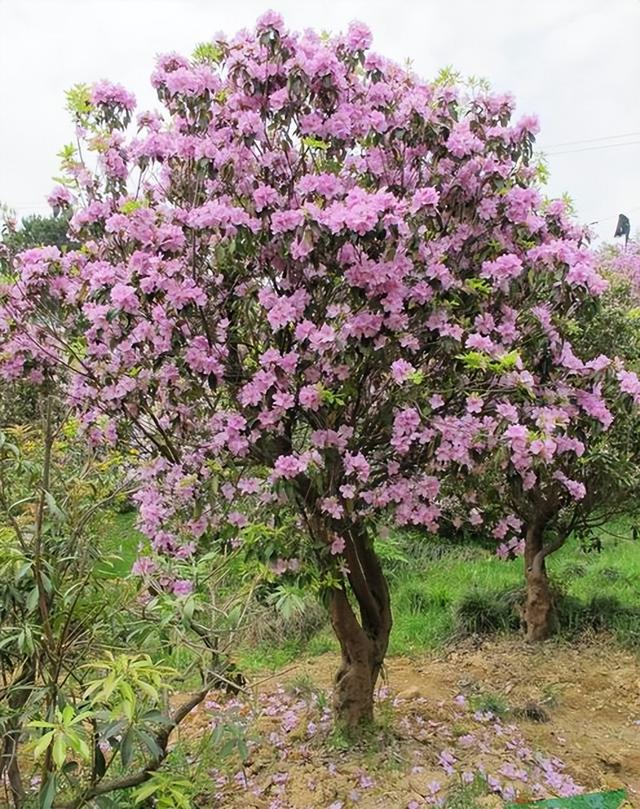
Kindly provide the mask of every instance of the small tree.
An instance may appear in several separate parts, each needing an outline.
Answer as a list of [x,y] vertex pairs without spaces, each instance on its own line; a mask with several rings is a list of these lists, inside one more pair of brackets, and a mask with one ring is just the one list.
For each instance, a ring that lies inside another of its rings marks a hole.
[[[237,634],[252,586],[220,587],[213,593],[205,585],[210,578],[224,579],[208,560],[198,567],[183,561],[194,581],[158,575],[142,559],[139,566],[155,592],[136,592],[130,579],[115,578],[108,563],[113,554],[100,529],[109,518],[108,508],[123,491],[119,458],[91,450],[77,431],[77,424],[51,395],[42,395],[42,423],[0,429],[0,785],[9,804],[17,809],[33,805],[34,798],[43,809],[80,807],[110,793],[142,785],[160,768],[168,754],[170,733],[201,703],[212,687],[234,686],[224,657],[226,639]],[[204,675],[201,689],[169,710],[168,689],[185,689],[191,671],[179,672],[166,665],[168,638],[188,652],[192,669],[198,666]],[[180,592],[178,603],[168,594]]]
[[637,256],[606,248],[599,252],[598,262],[610,285],[601,299],[563,322],[562,314],[548,307],[537,310],[544,327],[544,338],[521,346],[521,356],[527,367],[539,369],[529,399],[510,398],[502,403],[503,414],[512,424],[503,432],[507,443],[466,479],[467,497],[460,497],[460,481],[454,478],[449,485],[462,505],[472,501],[471,520],[480,531],[491,527],[501,556],[523,552],[526,592],[523,616],[528,640],[544,640],[552,633],[555,623],[553,596],[546,569],[548,557],[561,548],[572,534],[582,538],[616,516],[637,512],[640,495],[640,383],[632,368],[637,367],[640,350],[640,325],[635,288],[637,281]]
[[[51,245],[64,249],[71,246],[66,234],[69,222],[71,194],[68,192],[62,195],[69,200],[65,203],[60,199],[54,198],[50,201],[56,205],[56,216],[48,216],[32,215],[25,217],[18,223],[14,212],[8,206],[0,205],[0,283],[11,278],[11,268],[16,255],[26,249]],[[11,385],[0,380],[0,427],[22,423],[32,423],[38,420],[37,388],[27,382],[21,384],[14,381]]]
[[123,88],[106,83],[76,89],[68,96],[88,153],[97,156],[95,172],[71,148],[64,159],[79,201],[70,226],[82,249],[62,255],[54,248],[23,253],[0,320],[6,347],[4,375],[49,374],[62,364],[70,371],[70,391],[91,441],[127,441],[141,448],[139,522],[157,551],[169,555],[257,537],[252,520],[268,527],[259,543],[267,554],[279,521],[298,515],[279,568],[310,576],[325,595],[343,655],[334,690],[337,715],[351,726],[372,717],[374,687],[386,652],[391,626],[389,592],[374,546],[376,514],[389,511],[400,525],[423,525],[435,531],[444,508],[439,483],[451,470],[462,477],[497,446],[508,421],[500,407],[508,395],[529,399],[536,368],[528,368],[519,347],[545,336],[536,308],[549,302],[560,315],[576,312],[604,287],[561,202],[543,206],[530,160],[536,123],[531,117],[512,123],[512,99],[479,91],[465,93],[446,72],[432,85],[368,50],[371,35],[361,24],[336,39],[288,33],[278,15],[266,14],[253,32],[199,46],[191,60],[175,54],[160,59],[152,79],[165,113],[139,115],[137,137],[125,136],[135,101]]

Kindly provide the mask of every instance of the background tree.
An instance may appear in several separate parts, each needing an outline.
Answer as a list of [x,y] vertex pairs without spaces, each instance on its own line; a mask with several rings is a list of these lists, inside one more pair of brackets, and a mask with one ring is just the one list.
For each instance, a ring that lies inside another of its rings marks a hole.
[[[0,281],[10,277],[10,269],[16,255],[20,252],[30,248],[53,245],[62,250],[67,249],[71,244],[66,233],[69,225],[71,194],[62,194],[68,200],[65,204],[61,198],[51,198],[57,212],[52,216],[30,215],[18,222],[14,212],[7,206],[0,206]],[[36,387],[14,381],[9,385],[0,380],[0,426],[35,422],[39,416]]]
[[469,513],[476,533],[491,531],[501,556],[524,553],[526,593],[523,617],[529,640],[543,640],[552,633],[555,623],[554,599],[546,568],[548,556],[560,549],[571,535],[585,539],[596,528],[617,517],[635,513],[640,493],[640,424],[638,407],[640,387],[636,373],[640,351],[640,323],[636,285],[638,263],[636,254],[606,246],[598,253],[598,263],[609,285],[599,300],[566,318],[554,307],[539,307],[537,315],[545,325],[542,339],[522,345],[521,356],[527,367],[539,369],[529,399],[505,402],[505,413],[513,425],[506,430],[508,445],[489,457],[466,478],[466,490],[455,475],[449,485],[453,498],[458,500],[458,524],[470,524],[461,515]]

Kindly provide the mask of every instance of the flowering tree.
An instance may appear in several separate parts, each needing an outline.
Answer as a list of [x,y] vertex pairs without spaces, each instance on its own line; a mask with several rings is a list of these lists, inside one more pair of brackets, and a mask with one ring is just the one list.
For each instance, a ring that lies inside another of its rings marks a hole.
[[[277,15],[268,13],[252,32],[200,46],[191,60],[175,54],[160,58],[152,79],[165,112],[139,115],[137,136],[126,135],[135,101],[124,89],[105,82],[69,94],[85,156],[94,153],[97,165],[91,169],[71,147],[64,156],[71,185],[53,194],[57,206],[73,205],[72,235],[83,247],[63,254],[53,247],[22,254],[0,320],[5,346],[3,375],[41,377],[63,368],[90,441],[127,441],[140,447],[139,524],[165,559],[193,554],[217,541],[242,545],[255,520],[273,525],[298,514],[278,569],[296,571],[302,557],[317,570],[343,654],[334,692],[337,716],[353,725],[372,716],[373,689],[387,649],[391,620],[388,588],[373,545],[376,515],[388,511],[400,525],[422,525],[435,532],[444,509],[439,479],[467,474],[504,439],[517,457],[522,425],[513,424],[511,401],[535,396],[538,368],[527,368],[518,348],[529,341],[550,339],[546,304],[568,316],[605,287],[561,202],[543,205],[530,161],[536,120],[511,121],[513,100],[480,92],[468,96],[445,78],[431,85],[368,50],[370,33],[358,24],[336,39],[289,33]],[[518,467],[529,482],[536,471]]]
[[601,273],[614,282],[614,289],[621,292],[624,290],[637,305],[640,295],[640,242],[636,239],[630,241],[624,246],[605,244],[597,253]]
[[526,584],[524,622],[529,640],[544,640],[554,628],[554,604],[546,569],[547,558],[565,544],[570,535],[583,536],[615,516],[634,512],[640,492],[640,383],[635,371],[640,353],[640,323],[637,306],[637,256],[632,249],[628,253],[606,247],[597,254],[597,264],[609,285],[604,295],[573,312],[548,305],[533,307],[532,312],[544,327],[538,338],[520,344],[520,360],[535,372],[529,384],[530,397],[509,396],[500,407],[507,424],[496,452],[485,457],[462,481],[456,475],[440,486],[450,490],[455,524],[470,523],[476,530],[491,531],[502,557],[523,553]]
[[[511,410],[512,425],[505,430],[511,447],[497,452],[465,480],[472,488],[465,502],[472,501],[471,518],[488,529],[499,543],[498,554],[504,557],[523,553],[526,590],[523,616],[527,637],[531,641],[545,640],[552,632],[555,624],[554,601],[546,567],[549,556],[561,548],[570,536],[587,537],[597,527],[620,515],[636,512],[640,487],[640,459],[639,424],[640,383],[635,373],[600,355],[594,359],[576,360],[581,387],[554,368],[550,379],[558,394],[552,398],[534,388],[537,398]],[[607,313],[601,313],[591,326],[606,324]]]

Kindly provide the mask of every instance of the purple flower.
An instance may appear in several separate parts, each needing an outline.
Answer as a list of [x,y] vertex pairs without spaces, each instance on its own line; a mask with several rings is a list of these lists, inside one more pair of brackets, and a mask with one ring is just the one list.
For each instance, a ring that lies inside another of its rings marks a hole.
[[92,103],[96,105],[110,105],[119,106],[129,111],[134,109],[136,102],[135,97],[127,91],[122,86],[106,81],[101,81],[96,83],[92,86],[90,95]]
[[175,595],[179,597],[186,597],[190,595],[193,591],[193,582],[188,580],[175,580],[172,586],[172,590]]
[[330,554],[335,555],[342,554],[345,548],[346,543],[344,538],[336,535],[330,547]]

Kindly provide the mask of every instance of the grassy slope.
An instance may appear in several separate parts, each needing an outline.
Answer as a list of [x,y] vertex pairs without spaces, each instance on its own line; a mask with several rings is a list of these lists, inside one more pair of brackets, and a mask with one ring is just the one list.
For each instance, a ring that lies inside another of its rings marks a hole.
[[[394,625],[389,650],[392,655],[410,655],[440,647],[461,632],[470,631],[479,617],[498,630],[512,629],[516,620],[516,609],[505,601],[505,594],[515,594],[522,585],[522,560],[501,561],[490,550],[469,546],[453,546],[439,558],[433,558],[434,546],[424,548],[418,543],[409,563],[395,563],[391,575],[392,602],[394,611]],[[640,542],[630,541],[630,526],[622,522],[607,527],[607,533],[602,534],[603,548],[601,553],[581,551],[576,542],[570,542],[550,559],[548,567],[553,581],[565,596],[561,608],[562,630],[568,632],[584,628],[586,610],[590,624],[599,625],[616,633],[622,641],[640,647]],[[113,514],[103,525],[105,547],[111,556],[103,564],[105,576],[127,576],[143,537],[134,527],[135,513]],[[294,637],[277,647],[261,647],[244,650],[239,664],[247,670],[281,668],[301,653],[301,645]],[[304,647],[305,654],[312,656],[338,647],[329,628],[314,636]],[[620,613],[620,607],[638,614]]]
[[[467,546],[454,546],[438,558],[430,557],[430,550],[417,545],[409,563],[395,565],[390,577],[394,622],[389,651],[390,655],[413,655],[425,650],[435,649],[461,635],[468,634],[479,627],[481,631],[510,631],[518,627],[517,597],[523,586],[523,563],[521,559],[502,561],[489,550]],[[559,605],[561,632],[566,635],[593,628],[609,630],[624,644],[640,649],[640,542],[632,542],[630,527],[623,522],[609,526],[602,534],[603,548],[600,553],[582,551],[576,542],[570,541],[548,561],[548,569],[554,585],[562,595]],[[277,669],[294,660],[303,651],[309,657],[338,647],[328,628],[316,635],[303,648],[293,637],[278,647],[261,647],[244,650],[239,664],[247,670]]]
[[[395,621],[390,650],[392,654],[405,654],[427,648],[435,648],[453,636],[461,621],[460,604],[476,595],[479,608],[504,599],[505,592],[515,592],[523,585],[522,559],[505,562],[486,551],[469,554],[469,549],[460,549],[436,562],[429,563],[421,573],[399,576],[393,587]],[[626,617],[614,615],[617,604],[629,610],[640,610],[640,543],[609,538],[601,553],[585,553],[572,541],[549,560],[548,568],[553,582],[567,598],[561,606],[561,619],[564,630],[578,629],[581,621],[580,611],[595,599],[601,599],[594,607],[601,610],[603,625],[623,631],[628,627]],[[606,604],[604,599],[611,599],[612,603]]]

